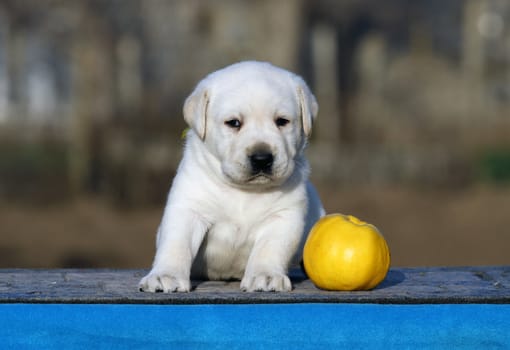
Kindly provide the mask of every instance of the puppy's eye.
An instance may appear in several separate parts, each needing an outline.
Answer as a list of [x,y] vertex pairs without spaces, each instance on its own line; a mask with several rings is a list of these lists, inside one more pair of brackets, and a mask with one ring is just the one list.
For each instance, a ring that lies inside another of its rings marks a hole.
[[282,117],[278,117],[275,121],[276,126],[280,128],[286,126],[290,121],[287,119]]
[[225,125],[226,125],[231,128],[236,129],[240,129],[242,124],[240,120],[236,118],[235,118],[225,121]]

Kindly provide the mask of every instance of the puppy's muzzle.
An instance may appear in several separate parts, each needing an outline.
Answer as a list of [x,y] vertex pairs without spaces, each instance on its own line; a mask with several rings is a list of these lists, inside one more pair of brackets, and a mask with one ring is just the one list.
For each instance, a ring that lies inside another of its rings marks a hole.
[[252,174],[256,175],[261,173],[270,174],[272,171],[272,169],[274,158],[273,154],[269,152],[265,151],[259,151],[255,152],[249,156],[250,165],[251,165]]

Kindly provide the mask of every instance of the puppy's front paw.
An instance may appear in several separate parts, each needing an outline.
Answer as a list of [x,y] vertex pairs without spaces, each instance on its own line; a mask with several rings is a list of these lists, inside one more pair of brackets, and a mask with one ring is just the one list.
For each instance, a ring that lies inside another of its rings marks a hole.
[[257,273],[259,274],[245,275],[241,282],[241,290],[246,292],[263,291],[283,292],[287,292],[292,290],[292,285],[288,276],[278,273]]
[[172,292],[189,292],[191,285],[189,279],[176,277],[170,274],[160,273],[153,273],[151,272],[140,281],[139,286],[139,290],[145,292],[163,292],[167,293]]

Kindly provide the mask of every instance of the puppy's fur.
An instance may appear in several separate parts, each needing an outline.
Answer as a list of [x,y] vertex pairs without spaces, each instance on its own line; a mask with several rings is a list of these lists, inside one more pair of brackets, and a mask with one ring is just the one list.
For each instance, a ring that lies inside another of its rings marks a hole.
[[240,279],[243,291],[289,291],[292,287],[286,272],[294,255],[298,257],[305,239],[304,234],[324,212],[317,194],[307,179],[309,168],[303,154],[318,108],[316,100],[301,77],[267,63],[248,61],[232,65],[211,74],[201,81],[186,101],[184,107],[184,119],[189,125],[183,157],[171,189],[157,237],[157,249],[152,270],[141,281],[139,286],[141,291],[185,292],[190,290],[190,277],[217,280]]

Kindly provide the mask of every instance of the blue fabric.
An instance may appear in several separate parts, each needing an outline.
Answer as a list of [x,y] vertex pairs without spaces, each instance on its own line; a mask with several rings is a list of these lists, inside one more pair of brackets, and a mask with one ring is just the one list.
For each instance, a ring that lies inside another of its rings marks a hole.
[[0,349],[140,349],[145,348],[188,349],[337,349],[341,348],[352,349],[510,349],[510,305],[386,305],[364,304],[299,304],[257,305],[119,305],[1,304],[0,309]]

